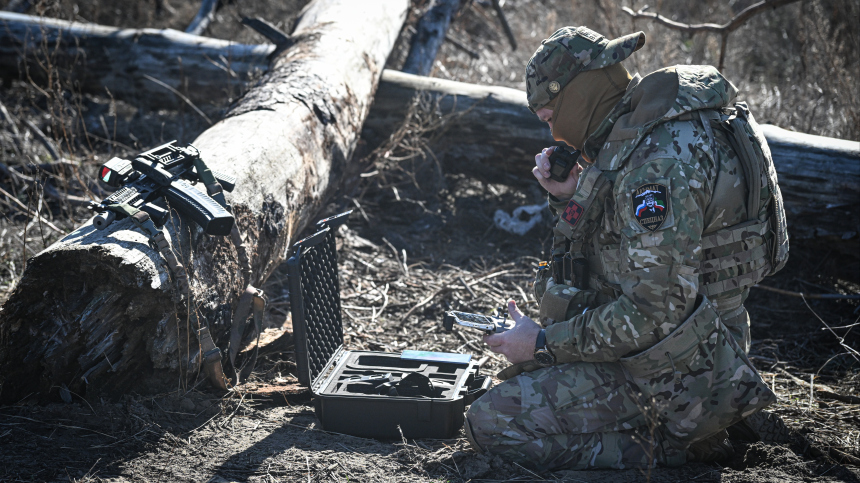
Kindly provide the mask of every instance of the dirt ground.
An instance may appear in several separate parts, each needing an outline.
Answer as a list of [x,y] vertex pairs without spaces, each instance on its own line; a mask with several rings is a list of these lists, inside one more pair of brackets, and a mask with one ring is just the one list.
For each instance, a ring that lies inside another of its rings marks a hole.
[[[751,358],[780,398],[773,409],[792,430],[791,441],[780,445],[734,441],[735,457],[724,464],[689,464],[677,469],[542,472],[472,452],[461,432],[456,439],[379,441],[326,432],[314,414],[311,395],[297,383],[291,338],[286,270],[282,267],[268,281],[267,341],[251,383],[223,397],[202,381],[190,391],[125,395],[113,400],[67,394],[68,402],[30,398],[0,409],[0,482],[239,481],[399,481],[746,482],[860,482],[860,364],[849,353],[860,345],[856,329],[860,307],[856,300],[808,300],[755,288],[747,304],[753,320]],[[492,375],[506,365],[471,332],[444,333],[440,324],[443,310],[489,311],[511,297],[532,316],[537,312],[530,285],[537,262],[545,258],[550,223],[547,218],[521,237],[495,227],[495,211],[545,203],[538,183],[469,163],[437,146],[417,150],[407,137],[400,145],[378,147],[364,142],[353,160],[359,168],[320,217],[353,208],[349,225],[338,234],[346,348],[396,352],[408,349],[460,352],[487,359],[482,371]],[[857,18],[854,2],[804,1],[759,17],[731,36],[727,72],[748,94],[759,120],[818,134],[860,139],[857,113],[857,25],[847,29],[844,18]],[[538,41],[560,25],[584,23],[612,36],[643,28],[649,35],[649,48],[633,65],[642,73],[673,63],[716,63],[718,42],[704,35],[686,36],[624,17],[619,6],[644,7],[630,2],[538,0],[510,1],[504,7],[520,47],[512,52],[491,8],[476,0],[456,20],[450,34],[481,54],[477,61],[448,42],[442,48],[433,76],[521,88],[522,67]],[[84,96],[66,118],[53,116],[52,105],[76,105],[73,91],[41,92],[22,81],[0,85],[0,99],[16,119],[30,119],[57,141],[59,126],[107,124],[103,139],[83,132],[64,146],[78,180],[91,181],[98,159],[155,145],[172,132],[189,141],[206,127],[198,117],[182,108],[151,113],[107,98]],[[793,240],[789,265],[766,285],[796,293],[860,294],[860,240]],[[44,199],[44,214],[59,230],[35,222],[4,197],[0,244],[5,293],[19,278],[24,260],[87,218],[87,213],[73,203]],[[47,14],[114,25],[182,28],[194,14],[193,4],[171,1],[175,13],[156,17],[149,2],[130,2],[122,9],[113,2],[41,2]],[[249,43],[263,40],[235,23],[239,15],[268,14],[287,30],[300,4],[250,1],[227,3],[208,34]],[[722,20],[751,2],[701,2],[701,11],[680,0],[664,0],[653,7],[685,21]],[[12,148],[11,129],[3,123],[0,138],[4,166],[46,163],[47,154],[36,138],[24,137],[21,156]],[[0,176],[2,187],[33,208],[41,200],[33,186],[19,186]],[[70,193],[82,194],[68,177],[44,174],[42,180]],[[388,65],[395,68],[403,60],[409,39],[408,27]],[[779,42],[789,60],[769,59],[764,46]],[[200,106],[215,117],[226,106]],[[834,65],[835,76],[821,76],[823,65]],[[810,392],[809,379],[829,389]]]
[[[860,406],[816,396],[810,401],[808,389],[787,375],[806,379],[817,371],[817,382],[834,385],[843,396],[860,393],[856,366],[811,310],[836,327],[855,319],[856,306],[828,301],[809,304],[755,290],[749,304],[753,315],[753,359],[781,398],[774,409],[794,431],[792,442],[782,445],[733,441],[737,455],[725,465],[690,464],[678,469],[655,469],[649,474],[638,471],[541,472],[470,451],[462,433],[452,440],[379,441],[325,432],[316,418],[309,392],[297,385],[293,353],[275,345],[267,349],[252,382],[225,398],[201,385],[192,391],[148,396],[129,394],[117,401],[85,401],[75,396],[73,403],[27,404],[0,408],[0,481],[212,481],[504,481],[655,482],[753,482],[860,481],[860,468],[835,462],[858,457]],[[366,181],[363,195],[343,197],[327,208],[330,213],[355,207],[348,228],[341,230],[341,275],[346,347],[355,350],[397,351],[411,349],[463,352],[490,357],[483,371],[491,374],[504,366],[502,359],[485,350],[473,332],[444,333],[439,323],[443,309],[486,311],[511,296],[535,314],[528,281],[546,243],[546,223],[523,236],[511,235],[493,227],[494,210],[541,202],[531,184],[512,180],[481,181],[446,169],[439,196],[425,196],[400,172],[386,172],[388,182]],[[265,289],[272,299],[270,326],[284,322],[285,274],[280,270]],[[804,270],[805,259],[800,255],[795,266],[772,280],[771,285],[790,288]],[[837,288],[833,279],[812,278],[818,283]],[[857,337],[845,342],[857,346]]]

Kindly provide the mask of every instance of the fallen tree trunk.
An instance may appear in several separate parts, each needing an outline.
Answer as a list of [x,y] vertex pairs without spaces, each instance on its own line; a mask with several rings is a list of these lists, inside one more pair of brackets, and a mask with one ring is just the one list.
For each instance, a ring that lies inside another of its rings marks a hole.
[[[460,113],[437,145],[459,159],[455,164],[462,166],[464,161],[485,160],[495,167],[502,166],[529,178],[533,155],[544,147],[558,143],[552,140],[548,127],[527,109],[525,93],[514,89],[473,85],[439,79],[413,76],[395,71],[385,71],[370,116],[366,122],[363,134],[364,138],[377,139],[385,136],[401,123],[415,95],[422,92],[438,102],[440,113]],[[854,237],[860,230],[857,208],[860,204],[860,143],[787,131],[775,126],[763,125],[762,129],[769,142],[785,202],[793,237],[806,238],[823,236]]]
[[[156,58],[161,50],[183,53],[183,62],[195,65],[195,74],[183,77],[170,65],[159,73],[161,80],[172,86],[188,85],[184,92],[193,100],[202,102],[213,88],[238,90],[242,84],[237,80],[234,84],[211,82],[221,74],[221,66],[206,59],[231,58],[232,79],[246,79],[253,69],[264,69],[264,58],[275,46],[248,46],[190,36],[173,31],[125,30],[67,22],[43,20],[35,17],[0,12],[0,66],[7,75],[18,75],[21,64],[10,45],[31,45],[24,41],[27,35],[62,38],[73,52],[88,53],[89,46],[102,48],[120,60],[115,70],[108,64],[98,63],[103,68],[74,74],[84,81],[82,87],[96,90],[106,86],[120,99],[149,98],[151,103],[161,105],[180,102],[170,93],[151,82],[143,82],[126,73],[136,71],[135,61],[147,66],[146,59]],[[526,107],[524,93],[515,89],[475,85],[386,71],[361,136],[373,142],[385,139],[402,122],[414,96],[421,92],[438,101],[442,112],[462,114],[456,126],[449,129],[438,144],[451,155],[468,160],[490,159],[493,165],[525,177],[531,176],[528,165],[533,154],[553,142],[545,123],[540,122]],[[824,236],[851,238],[860,232],[859,214],[855,208],[860,202],[860,143],[785,131],[766,124],[763,128],[770,143],[792,227],[792,237],[808,238]],[[136,35],[149,40],[130,44]],[[132,55],[122,56],[123,49],[132,51]]]
[[175,106],[182,101],[168,89],[144,77],[148,75],[162,82],[201,105],[228,105],[243,92],[249,80],[267,69],[267,58],[275,49],[270,45],[247,45],[189,34],[170,29],[126,29],[4,12],[0,12],[0,77],[7,79],[21,78],[41,84],[47,77],[47,65],[66,73],[67,78],[86,92],[104,95],[108,93],[116,98],[147,107]]
[[[186,267],[200,314],[207,320],[216,340],[226,344],[229,317],[246,283],[258,286],[282,260],[289,243],[317,212],[328,195],[337,185],[355,145],[386,59],[405,20],[408,0],[316,0],[303,12],[294,33],[295,44],[274,59],[267,75],[220,121],[194,140],[211,169],[237,175],[237,187],[228,197],[245,240],[254,273],[250,280],[243,279],[236,249],[226,238],[206,236],[198,227],[174,221],[168,224],[170,239]],[[185,314],[177,311],[170,295],[172,286],[159,254],[148,247],[148,239],[126,220],[98,232],[88,223],[29,260],[25,273],[0,314],[0,369],[3,379],[0,401],[16,402],[29,394],[65,387],[79,395],[116,394],[132,388],[139,392],[181,387],[193,381],[195,366],[187,364],[198,344]]]
[[768,142],[779,178],[779,184],[784,198],[789,224],[790,235],[796,238],[836,237],[845,240],[856,238],[860,232],[860,144],[856,142],[790,131],[771,125],[762,125],[762,130]]

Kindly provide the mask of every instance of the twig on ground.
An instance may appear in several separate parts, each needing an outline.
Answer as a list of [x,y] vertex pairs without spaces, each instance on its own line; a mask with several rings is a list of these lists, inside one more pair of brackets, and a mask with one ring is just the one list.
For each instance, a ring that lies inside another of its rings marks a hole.
[[30,418],[22,416],[4,414],[1,416],[12,418],[26,420],[32,422],[49,426],[54,426],[63,428],[68,429],[87,431],[107,437],[113,439],[118,439],[117,437],[112,435],[108,434],[92,429],[79,426],[67,425],[59,423],[51,423]]
[[412,307],[402,318],[401,323],[405,323],[405,322],[415,311],[429,303],[438,296],[445,293],[449,292],[451,290],[447,287],[442,287],[444,288],[439,289],[429,296]]
[[38,216],[40,220],[44,223],[49,227],[58,233],[65,235],[64,231],[57,227],[52,223],[45,219],[38,213],[34,213],[26,206],[12,194],[1,188],[0,189],[0,194],[1,194],[9,199],[22,209],[24,210],[28,217],[34,217]]
[[847,350],[854,359],[860,362],[860,352],[844,343],[844,338],[838,335],[809,305],[805,297],[802,297],[804,302],[807,307],[815,316],[831,333],[838,341],[841,346]]
[[843,299],[852,300],[860,300],[860,294],[810,294],[802,292],[795,292],[759,284],[751,286],[754,288],[758,288],[772,292],[794,297],[813,299],[826,299],[839,300]]
[[144,74],[143,77],[152,82],[158,85],[167,89],[176,95],[181,99],[188,105],[198,114],[210,125],[214,124],[209,117],[201,110],[187,97],[174,88],[163,82],[147,74]]
[[536,478],[540,481],[547,481],[546,479],[539,476],[539,475],[515,462],[514,461],[514,465],[518,466],[520,468],[530,474]]
[[25,124],[48,151],[51,156],[55,161],[59,161],[61,158],[57,149],[52,142],[47,137],[33,122],[26,118],[24,121]]
[[231,413],[225,420],[220,423],[219,422],[219,426],[223,428],[233,417],[241,406],[247,394],[248,393],[242,393],[241,397],[237,405]]
[[477,294],[475,292],[468,283],[464,280],[462,276],[458,276],[457,278],[459,282],[463,285],[472,297],[473,298],[477,298]]
[[480,348],[474,345],[473,341],[470,341],[460,330],[456,331],[455,332],[459,338],[460,337],[464,342],[464,346],[465,345],[480,353],[484,351]]
[[394,254],[395,259],[402,270],[405,276],[409,275],[408,271],[408,267],[406,265],[405,260],[401,261],[400,256],[398,253],[396,248],[384,237],[382,239],[385,244],[391,249]]
[[797,377],[780,367],[773,368],[778,372],[784,375],[800,386],[810,388],[810,390],[814,390],[820,397],[836,400],[850,404],[860,404],[860,397],[856,396],[839,394],[832,387],[818,383],[804,381],[803,379]]

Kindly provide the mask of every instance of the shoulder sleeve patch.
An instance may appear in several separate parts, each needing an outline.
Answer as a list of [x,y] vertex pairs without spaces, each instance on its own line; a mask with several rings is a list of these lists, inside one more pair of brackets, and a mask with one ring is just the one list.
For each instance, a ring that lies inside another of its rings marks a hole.
[[639,225],[652,233],[661,227],[665,221],[669,212],[669,190],[667,186],[657,183],[647,183],[640,186],[634,190],[633,197],[634,203],[631,204],[634,210],[633,214]]
[[582,215],[584,210],[582,206],[576,202],[571,199],[561,216],[561,218],[573,227],[577,224]]

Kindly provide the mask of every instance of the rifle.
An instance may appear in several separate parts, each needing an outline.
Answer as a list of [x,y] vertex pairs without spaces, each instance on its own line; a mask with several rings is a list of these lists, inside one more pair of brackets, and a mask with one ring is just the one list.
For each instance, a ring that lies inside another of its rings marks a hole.
[[[209,170],[202,161],[199,151],[191,145],[178,147],[175,140],[140,154],[131,161],[116,157],[103,164],[99,171],[99,177],[106,185],[118,189],[100,203],[92,203],[89,208],[98,213],[92,222],[97,229],[106,229],[113,221],[131,216],[129,212],[138,210],[146,212],[157,226],[163,226],[169,215],[163,204],[165,199],[174,208],[200,225],[206,234],[223,236],[230,235],[234,220],[221,190],[232,191],[236,181],[234,177]],[[203,181],[207,186],[208,195],[188,184]]]
[[[91,203],[90,209],[98,213],[92,222],[97,229],[104,230],[117,219],[130,218],[137,227],[149,237],[151,247],[161,254],[175,279],[180,293],[190,308],[194,306],[185,269],[171,248],[162,228],[169,217],[165,202],[200,225],[208,235],[229,236],[240,253],[240,262],[250,281],[252,273],[234,217],[223,193],[234,189],[236,181],[234,177],[208,170],[195,146],[178,147],[175,140],[137,155],[132,161],[114,157],[100,167],[99,177],[106,185],[118,189],[100,203]],[[205,372],[214,386],[226,391],[228,383],[237,384],[245,380],[255,365],[258,345],[250,359],[237,366],[236,357],[249,316],[253,316],[254,330],[259,341],[265,304],[263,291],[248,285],[241,297],[233,315],[229,355],[236,377],[230,381],[225,377],[221,360],[221,350],[214,344],[207,321],[199,321],[196,310],[189,310],[189,315],[198,327],[197,332],[200,350],[195,359],[201,362]],[[201,192],[190,183],[203,182],[208,194]]]

